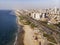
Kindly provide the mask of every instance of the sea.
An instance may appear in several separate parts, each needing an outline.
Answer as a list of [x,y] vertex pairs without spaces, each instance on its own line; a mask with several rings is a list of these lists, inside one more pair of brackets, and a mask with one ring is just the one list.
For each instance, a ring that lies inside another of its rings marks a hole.
[[16,19],[17,19],[17,18],[13,10],[0,10],[0,45],[13,45],[15,40],[16,35],[15,34],[17,31],[18,27]]

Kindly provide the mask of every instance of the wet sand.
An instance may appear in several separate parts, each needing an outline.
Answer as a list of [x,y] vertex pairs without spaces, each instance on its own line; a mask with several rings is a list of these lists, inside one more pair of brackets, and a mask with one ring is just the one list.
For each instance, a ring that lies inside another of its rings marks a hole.
[[17,41],[16,45],[24,45],[24,41],[23,43],[24,39],[24,31],[22,26],[20,26],[20,33],[19,31]]

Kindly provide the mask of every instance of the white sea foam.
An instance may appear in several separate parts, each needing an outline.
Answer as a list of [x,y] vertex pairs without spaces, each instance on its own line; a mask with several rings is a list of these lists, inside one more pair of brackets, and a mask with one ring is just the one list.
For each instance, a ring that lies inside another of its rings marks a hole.
[[14,10],[9,13],[12,15],[16,15],[14,11]]

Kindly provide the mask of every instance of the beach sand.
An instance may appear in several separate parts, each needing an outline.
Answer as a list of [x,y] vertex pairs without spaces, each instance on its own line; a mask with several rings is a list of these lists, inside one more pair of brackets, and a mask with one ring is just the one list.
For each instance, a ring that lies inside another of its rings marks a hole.
[[33,37],[34,35],[33,29],[30,29],[32,28],[28,25],[24,25],[24,28],[23,28],[25,32],[24,39],[24,45],[38,45],[40,44],[36,41],[35,40]]

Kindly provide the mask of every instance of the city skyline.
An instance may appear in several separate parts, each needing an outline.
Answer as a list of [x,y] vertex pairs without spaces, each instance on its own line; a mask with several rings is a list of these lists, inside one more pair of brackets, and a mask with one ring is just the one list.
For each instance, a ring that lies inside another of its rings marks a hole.
[[60,4],[59,2],[60,0],[1,0],[0,3],[0,9],[34,9],[47,8],[52,8],[56,7],[60,8],[59,4]]

